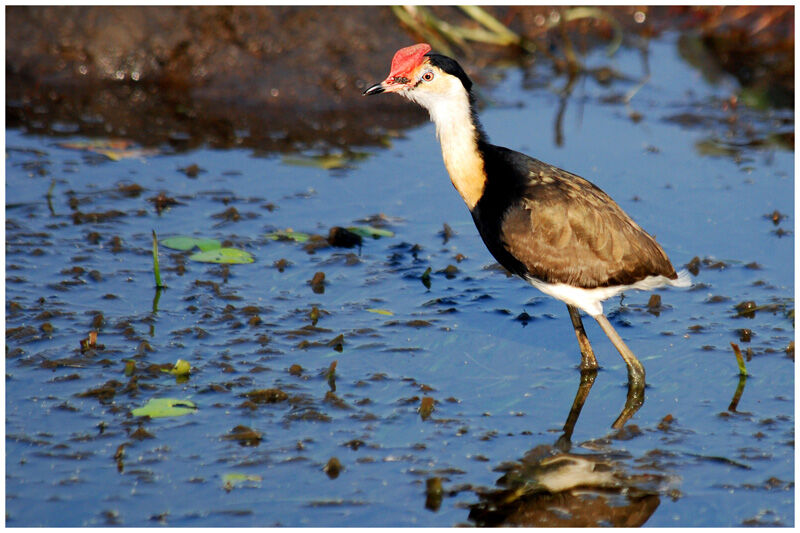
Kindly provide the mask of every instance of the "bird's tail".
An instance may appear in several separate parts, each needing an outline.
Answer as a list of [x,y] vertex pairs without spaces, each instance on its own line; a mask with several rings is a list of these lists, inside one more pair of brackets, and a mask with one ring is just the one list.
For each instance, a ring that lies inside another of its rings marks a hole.
[[670,281],[670,285],[676,287],[688,287],[692,285],[692,281],[689,273],[686,269],[682,269],[677,273],[678,277],[675,279]]

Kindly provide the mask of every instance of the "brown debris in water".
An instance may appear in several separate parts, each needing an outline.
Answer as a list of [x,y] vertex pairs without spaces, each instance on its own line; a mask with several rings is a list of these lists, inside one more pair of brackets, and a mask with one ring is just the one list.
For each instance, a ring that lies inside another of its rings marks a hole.
[[96,350],[102,350],[106,347],[101,344],[97,344],[97,331],[90,331],[87,338],[80,340],[80,347],[81,353],[85,353]]
[[272,388],[268,389],[261,389],[248,392],[243,395],[251,401],[258,404],[267,404],[283,402],[289,400],[289,395],[285,392],[276,388]]
[[31,336],[37,335],[37,331],[34,327],[30,326],[18,326],[20,327],[10,328],[6,329],[6,339],[20,340]]
[[[98,312],[92,317],[91,327],[96,330],[101,329],[105,323],[105,319],[102,313]],[[97,333],[93,332],[95,336],[95,342]]]
[[736,305],[735,308],[737,312],[737,316],[748,318],[754,318],[756,311],[758,307],[754,301],[743,301]]
[[425,508],[436,512],[441,506],[444,493],[442,485],[442,479],[439,477],[434,477],[426,479],[426,497]]
[[93,397],[97,398],[101,401],[107,401],[113,399],[119,389],[120,389],[124,386],[121,382],[112,379],[100,386],[77,394],[76,397]]
[[657,428],[662,431],[668,431],[671,427],[675,419],[672,414],[667,414],[658,424]]
[[144,190],[143,187],[135,183],[127,184],[121,183],[117,185],[117,190],[124,196],[132,198],[138,197]]
[[231,207],[226,210],[218,214],[212,215],[213,218],[220,219],[231,222],[236,222],[242,219],[242,216],[239,212],[235,207]]
[[320,316],[320,312],[317,306],[312,306],[312,308],[310,312],[309,313],[309,317],[311,321],[312,325],[316,326],[317,323]]
[[185,167],[177,169],[183,173],[190,178],[195,178],[201,173],[207,171],[196,164],[192,164]]
[[324,293],[325,287],[325,276],[324,272],[316,272],[312,278],[309,282],[311,286],[314,293],[319,294]]
[[[331,347],[336,351],[339,352],[343,351],[344,338],[344,334],[339,334],[326,344]],[[332,370],[335,369],[335,360],[332,366]]]
[[[139,427],[137,430],[130,434],[130,438],[137,440],[152,439],[156,437],[151,433],[146,430],[142,427]],[[116,453],[115,456],[116,459]],[[118,451],[119,453],[119,448]]]
[[327,380],[331,391],[336,391],[336,386],[335,382],[336,374],[336,369],[338,362],[336,359],[330,365],[328,369],[325,373],[325,377]]
[[426,396],[422,398],[418,411],[422,419],[423,420],[427,420],[431,415],[434,409],[434,398]]
[[443,238],[443,243],[445,244],[456,234],[447,223],[443,223],[443,229],[437,234]]
[[74,224],[78,225],[86,223],[99,223],[104,222],[125,216],[124,212],[112,209],[112,210],[101,212],[84,213],[77,211],[71,215]]
[[657,315],[662,310],[662,306],[661,297],[659,294],[652,294],[649,299],[647,305],[648,311],[652,313]]
[[122,241],[120,237],[119,236],[115,236],[110,239],[109,243],[110,243],[112,253],[118,253],[122,251]]
[[770,214],[764,216],[767,216],[765,217],[771,219],[774,225],[779,225],[782,219],[787,217],[788,216],[781,213],[777,210]]
[[438,272],[443,273],[447,279],[454,279],[459,270],[455,265],[449,264],[446,268]]
[[324,398],[324,402],[331,405],[336,408],[346,410],[350,410],[351,408],[344,400],[339,397],[332,391],[327,391]]
[[343,467],[339,459],[335,457],[331,457],[323,469],[330,479],[336,479],[339,475],[343,468]]
[[309,254],[314,254],[317,250],[327,248],[331,245],[326,238],[320,235],[313,234],[309,236],[308,241],[303,245],[303,249]]
[[149,198],[148,201],[153,204],[155,208],[157,213],[160,214],[166,209],[176,205],[183,205],[173,198],[167,196],[163,191],[156,196]]
[[350,248],[362,245],[362,238],[359,234],[354,233],[347,229],[342,227],[335,226],[330,229],[327,241],[330,245],[335,247]]
[[237,425],[227,434],[222,436],[222,439],[227,440],[234,440],[243,446],[258,446],[262,439],[262,433],[261,433],[243,425]]

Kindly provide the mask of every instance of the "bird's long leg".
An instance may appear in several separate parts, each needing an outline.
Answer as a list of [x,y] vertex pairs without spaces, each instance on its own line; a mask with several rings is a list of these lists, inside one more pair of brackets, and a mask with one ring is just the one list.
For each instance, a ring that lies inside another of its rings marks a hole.
[[618,350],[622,357],[625,361],[628,369],[629,382],[639,385],[644,386],[645,380],[645,371],[643,366],[621,338],[606,317],[602,314],[599,314],[594,317],[609,338]]
[[640,408],[644,401],[645,373],[643,366],[623,341],[606,317],[602,313],[594,316],[601,327],[620,353],[626,363],[628,371],[628,392],[625,406],[617,419],[612,425],[613,428],[621,428],[628,419]]
[[581,371],[592,370],[596,370],[598,366],[597,362],[583,325],[579,310],[574,306],[567,304],[568,310],[580,348],[582,358],[581,361]]

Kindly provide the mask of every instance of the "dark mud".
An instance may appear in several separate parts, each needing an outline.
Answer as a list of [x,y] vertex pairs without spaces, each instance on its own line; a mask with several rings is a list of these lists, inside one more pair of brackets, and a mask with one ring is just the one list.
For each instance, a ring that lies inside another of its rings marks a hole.
[[[78,132],[93,137],[124,137],[145,146],[168,145],[180,151],[200,146],[253,148],[268,151],[294,151],[325,146],[340,147],[385,143],[388,134],[426,121],[425,113],[395,100],[362,99],[360,92],[383,76],[394,50],[426,37],[403,25],[388,7],[227,7],[205,8],[173,7],[11,7],[6,8],[7,126],[48,135],[70,135]],[[703,74],[716,81],[728,71],[738,78],[749,100],[768,106],[791,107],[793,102],[793,13],[791,8],[624,8],[604,8],[605,15],[614,19],[627,45],[636,46],[668,30],[689,29],[685,53]],[[580,52],[607,46],[616,29],[605,18],[585,17],[548,28],[552,20],[567,19],[568,7],[491,8],[489,12],[532,43],[529,51],[468,42],[452,51],[470,59],[466,69],[483,87],[493,82],[485,66],[498,62],[523,66],[539,61],[550,63],[558,71],[570,70],[566,50]],[[448,23],[473,28],[480,26],[457,8],[437,7],[432,12]],[[609,71],[601,69],[597,76],[608,77]]]

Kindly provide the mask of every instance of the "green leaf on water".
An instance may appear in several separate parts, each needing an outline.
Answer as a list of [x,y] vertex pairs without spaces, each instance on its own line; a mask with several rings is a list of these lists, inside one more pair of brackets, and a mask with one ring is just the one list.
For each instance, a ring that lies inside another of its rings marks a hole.
[[181,251],[186,251],[192,249],[195,245],[196,239],[191,237],[181,236],[165,238],[160,241],[161,245],[168,248]]
[[197,252],[189,257],[190,260],[199,262],[233,264],[239,264],[254,263],[254,258],[250,253],[245,251],[233,248],[219,248],[206,251]]
[[393,312],[383,309],[369,308],[365,310],[368,312],[389,316],[393,316],[394,314]]
[[162,245],[168,248],[183,251],[187,251],[192,249],[196,246],[202,251],[212,250],[221,248],[221,244],[219,240],[203,238],[201,239],[185,236],[177,236],[164,239],[160,241]]
[[222,248],[221,247],[221,242],[215,239],[210,239],[197,239],[195,245],[202,251],[208,251]]
[[149,400],[143,407],[132,410],[132,416],[147,416],[154,418],[182,416],[196,411],[197,407],[194,403],[188,400],[183,400],[172,398],[154,398]]
[[189,374],[191,370],[191,366],[189,362],[181,359],[178,359],[172,369],[167,370],[165,369],[161,371],[166,372],[176,376],[184,376]]
[[370,226],[351,226],[346,228],[352,232],[359,235],[363,238],[371,237],[372,238],[389,237],[393,237],[394,233],[391,231]]
[[368,153],[358,152],[346,152],[342,153],[327,154],[304,156],[287,156],[282,159],[283,164],[299,166],[310,166],[328,170],[346,168],[350,167],[352,162],[363,160],[370,156]]
[[291,229],[281,230],[273,232],[266,234],[266,237],[273,240],[278,240],[285,241],[290,240],[301,243],[305,242],[309,240],[310,236],[309,234],[300,232],[296,232]]
[[430,275],[432,271],[432,267],[428,267],[424,272],[421,277],[422,284],[428,289],[432,288],[431,287],[431,280]]
[[736,156],[739,151],[736,147],[718,140],[712,139],[705,139],[695,143],[695,148],[698,153],[702,155],[715,157]]
[[155,155],[160,152],[156,149],[133,148],[134,142],[123,139],[98,139],[85,141],[67,142],[58,143],[59,147],[76,150],[82,150],[104,155],[109,159],[113,161],[118,161],[122,159]]
[[328,170],[347,167],[348,161],[340,155],[319,155],[321,156],[299,157],[289,156],[283,158],[282,162],[285,164],[299,166],[309,166],[316,167]]
[[231,473],[223,475],[223,486],[228,492],[236,486],[236,485],[258,483],[262,481],[262,477],[259,475],[253,474]]

